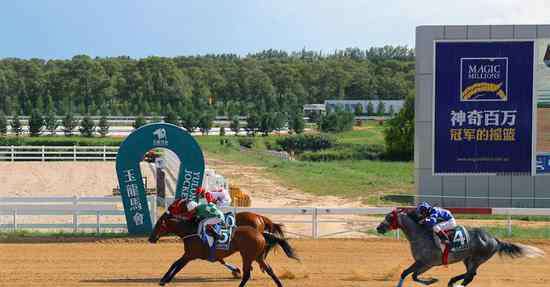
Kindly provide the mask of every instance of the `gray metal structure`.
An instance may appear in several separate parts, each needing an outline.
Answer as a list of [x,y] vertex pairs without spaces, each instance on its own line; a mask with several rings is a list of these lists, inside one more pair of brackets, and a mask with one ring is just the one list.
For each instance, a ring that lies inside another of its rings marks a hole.
[[464,176],[433,176],[433,150],[432,137],[433,133],[434,69],[434,40],[459,40],[526,39],[550,38],[550,25],[485,25],[483,26],[419,26],[416,30],[416,66],[415,133],[415,171],[416,189],[420,200],[426,200],[441,206],[454,207],[499,207],[550,208],[550,176],[484,176],[480,175]]

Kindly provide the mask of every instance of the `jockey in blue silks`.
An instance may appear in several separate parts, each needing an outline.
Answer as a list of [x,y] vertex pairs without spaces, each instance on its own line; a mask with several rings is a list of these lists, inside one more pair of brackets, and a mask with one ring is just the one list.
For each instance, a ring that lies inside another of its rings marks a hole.
[[420,219],[420,223],[425,225],[431,228],[436,235],[440,238],[442,243],[447,244],[451,241],[445,231],[451,230],[457,226],[454,217],[450,211],[442,208],[432,206],[426,202],[422,202],[416,207],[416,212]]

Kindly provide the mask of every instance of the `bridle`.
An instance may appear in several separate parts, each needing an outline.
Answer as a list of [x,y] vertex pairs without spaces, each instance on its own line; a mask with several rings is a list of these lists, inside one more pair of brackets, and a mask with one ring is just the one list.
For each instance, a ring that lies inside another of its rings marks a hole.
[[[164,212],[166,213],[167,217],[163,219],[159,227],[159,232],[156,234],[164,233],[168,232],[167,220],[171,220],[169,218],[170,216],[174,217],[173,216],[169,211]],[[199,237],[199,235],[195,233],[193,234],[192,234],[182,237],[182,240],[185,240],[189,238],[195,237]]]
[[395,209],[393,210],[392,211],[392,219],[390,225],[390,230],[400,229],[398,228],[400,227],[399,224],[398,211],[399,210]]

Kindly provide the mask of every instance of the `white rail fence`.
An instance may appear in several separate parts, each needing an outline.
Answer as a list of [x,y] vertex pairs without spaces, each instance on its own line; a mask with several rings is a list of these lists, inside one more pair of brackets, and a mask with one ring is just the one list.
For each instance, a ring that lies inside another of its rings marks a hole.
[[119,148],[115,146],[0,146],[0,161],[81,161],[108,161],[115,160]]
[[[44,229],[81,231],[85,230],[99,233],[106,230],[113,231],[126,231],[126,226],[122,204],[120,197],[112,197],[0,197],[0,231],[14,231],[24,229]],[[391,211],[393,207],[347,208],[338,208],[306,207],[304,208],[229,208],[225,210],[235,212],[250,211],[271,217],[276,222],[285,224],[287,233],[298,237],[319,238],[347,236],[351,237],[364,236],[368,233],[373,233],[377,224],[382,220],[382,216]],[[513,216],[550,216],[550,209],[500,208],[492,208],[491,215],[505,215],[507,220],[503,221],[503,228],[507,229],[508,235],[512,235]],[[151,218],[155,220],[157,215],[156,196],[148,196],[148,202]],[[167,204],[171,202],[174,198],[167,198]],[[400,233],[395,233],[398,238]]]

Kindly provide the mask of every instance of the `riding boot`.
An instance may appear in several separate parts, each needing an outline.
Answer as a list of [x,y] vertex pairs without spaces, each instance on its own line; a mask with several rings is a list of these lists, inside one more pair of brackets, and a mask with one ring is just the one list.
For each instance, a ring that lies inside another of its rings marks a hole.
[[208,261],[213,262],[217,261],[216,254],[216,242],[215,239],[212,243],[212,246],[210,246]]

